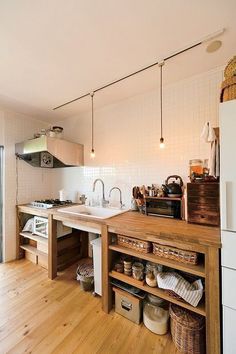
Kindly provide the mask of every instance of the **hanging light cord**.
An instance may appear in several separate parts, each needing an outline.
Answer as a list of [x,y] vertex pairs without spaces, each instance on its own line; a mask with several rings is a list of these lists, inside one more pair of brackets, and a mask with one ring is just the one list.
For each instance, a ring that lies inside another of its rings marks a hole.
[[92,137],[91,146],[91,152],[94,153],[94,92],[92,92],[90,93],[91,99],[91,108],[92,118],[91,116],[92,120],[92,125],[91,129],[92,131],[92,135],[91,139]]
[[160,65],[160,110],[161,126],[161,138],[163,138],[163,116],[162,118],[163,114],[163,81],[162,68],[164,64],[164,63],[163,61]]

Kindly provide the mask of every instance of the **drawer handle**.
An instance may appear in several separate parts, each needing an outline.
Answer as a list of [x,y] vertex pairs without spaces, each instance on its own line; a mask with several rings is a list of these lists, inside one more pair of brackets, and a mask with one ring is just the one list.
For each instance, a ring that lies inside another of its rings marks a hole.
[[121,306],[124,310],[128,311],[132,310],[132,303],[128,303],[127,301],[123,300],[121,300]]

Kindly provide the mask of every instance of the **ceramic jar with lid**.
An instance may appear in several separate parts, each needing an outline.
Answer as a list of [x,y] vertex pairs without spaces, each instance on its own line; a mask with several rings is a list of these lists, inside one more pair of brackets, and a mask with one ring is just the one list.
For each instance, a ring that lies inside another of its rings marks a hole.
[[133,262],[132,269],[132,275],[134,279],[139,280],[143,280],[144,278],[144,265],[140,262],[135,262],[134,264]]
[[147,262],[146,267],[146,275],[145,279],[148,286],[149,285],[151,287],[157,287],[157,273],[162,271],[162,266],[152,262]]

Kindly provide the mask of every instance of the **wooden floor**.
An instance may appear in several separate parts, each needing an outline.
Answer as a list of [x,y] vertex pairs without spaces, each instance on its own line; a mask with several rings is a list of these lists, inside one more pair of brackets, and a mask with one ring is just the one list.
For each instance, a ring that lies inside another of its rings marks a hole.
[[69,354],[73,353],[86,354],[100,353],[139,354],[137,353],[175,354],[179,353],[174,347],[170,335],[158,336],[152,333],[143,326],[136,325],[114,312],[108,315],[101,310],[101,302],[99,297],[94,297],[89,293],[83,292],[78,284],[74,279],[76,265],[69,268],[53,281],[47,279],[47,273],[44,269],[25,260],[22,260],[0,265],[0,353],[12,353],[16,354],[27,353],[36,353],[40,354],[57,353]]

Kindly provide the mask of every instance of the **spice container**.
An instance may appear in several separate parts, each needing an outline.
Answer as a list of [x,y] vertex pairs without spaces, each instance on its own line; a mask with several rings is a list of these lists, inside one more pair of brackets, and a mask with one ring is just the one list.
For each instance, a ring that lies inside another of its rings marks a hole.
[[143,280],[144,278],[144,266],[143,264],[139,262],[135,262],[132,267],[132,275],[134,279],[139,280]]
[[124,274],[128,275],[129,276],[133,275],[132,274],[132,264],[131,260],[130,260],[126,259],[128,260],[124,260]]
[[146,267],[146,275],[145,279],[148,286],[149,285],[151,287],[156,287],[157,285],[157,272],[161,272],[162,270],[162,266],[155,263],[149,262],[147,262]]
[[114,270],[120,273],[123,273],[124,271],[124,266],[123,262],[116,262],[114,266]]
[[148,329],[154,333],[159,335],[163,335],[167,333],[168,332],[169,318],[169,311],[165,309],[166,307],[166,302],[160,298],[152,295],[148,295],[147,300],[144,305],[143,314],[143,320],[144,324]]

